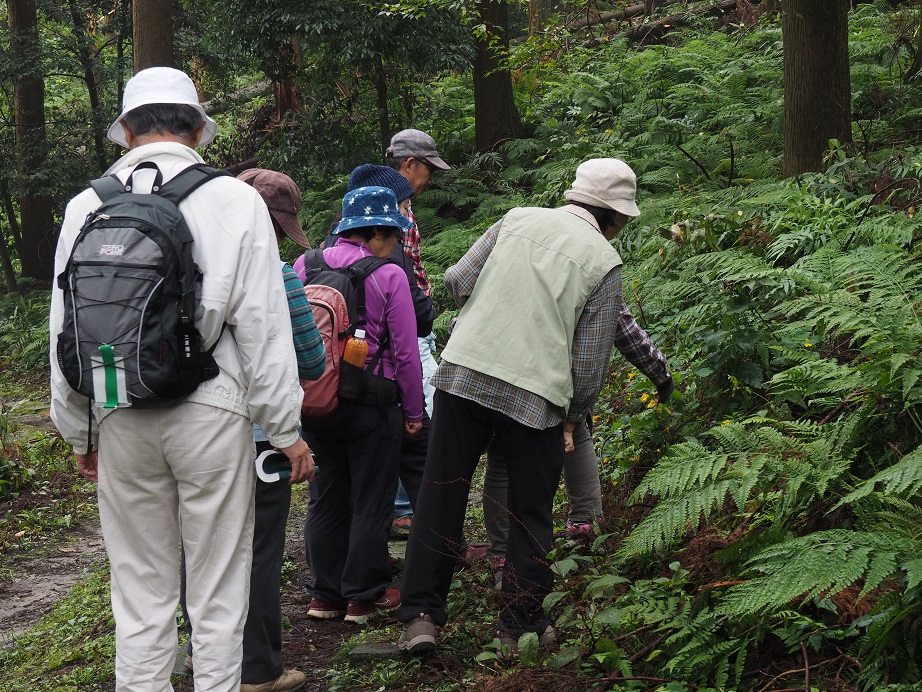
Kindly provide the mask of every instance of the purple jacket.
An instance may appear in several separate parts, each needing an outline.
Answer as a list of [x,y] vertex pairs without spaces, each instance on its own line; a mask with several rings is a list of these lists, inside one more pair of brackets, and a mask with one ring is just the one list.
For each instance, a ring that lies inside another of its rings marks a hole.
[[[405,419],[411,422],[422,421],[424,409],[422,383],[422,371],[417,340],[416,318],[406,274],[397,264],[384,264],[365,279],[366,301],[366,338],[369,346],[366,366],[377,351],[385,324],[389,335],[389,342],[383,354],[383,372],[387,378],[395,380],[400,390]],[[340,238],[334,247],[323,250],[323,260],[333,268],[341,268],[373,254],[362,241]],[[303,260],[296,268],[303,281]]]

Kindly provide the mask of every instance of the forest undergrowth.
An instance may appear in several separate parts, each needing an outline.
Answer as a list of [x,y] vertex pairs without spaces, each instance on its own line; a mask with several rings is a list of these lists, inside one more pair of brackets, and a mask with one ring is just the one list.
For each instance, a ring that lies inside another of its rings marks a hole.
[[[857,5],[849,18],[855,143],[831,142],[824,172],[782,180],[781,27],[768,15],[751,25],[703,19],[657,46],[637,47],[603,33],[589,43],[561,28],[513,48],[511,58],[519,107],[531,135],[471,157],[472,95],[469,79],[449,74],[415,87],[417,126],[433,133],[456,166],[413,202],[424,241],[423,257],[441,314],[435,328],[442,345],[453,309],[440,277],[503,212],[517,205],[557,206],[582,159],[609,156],[624,158],[638,173],[641,214],[614,242],[625,262],[624,294],[627,305],[667,356],[679,386],[670,401],[655,405],[652,385],[614,354],[610,375],[593,415],[606,507],[589,542],[558,541],[552,554],[558,583],[545,603],[558,629],[558,643],[549,653],[523,642],[521,659],[514,666],[498,658],[480,588],[459,577],[452,591],[452,618],[444,633],[448,651],[433,660],[462,668],[448,688],[497,689],[731,690],[911,690],[922,685],[922,389],[922,277],[918,207],[922,191],[921,95],[917,81],[907,81],[907,27],[919,28],[919,11],[880,2]],[[260,151],[261,164],[290,172],[304,189],[303,220],[313,240],[323,238],[345,178],[318,175],[307,146],[293,141]],[[30,319],[44,295],[0,302],[0,340],[25,360],[34,356],[42,325]],[[353,665],[336,661],[337,689],[360,689],[374,681],[385,689],[406,689],[425,662]],[[230,121],[262,116],[258,104],[223,114]],[[0,667],[15,654],[3,650]],[[233,150],[232,134],[221,151]]]

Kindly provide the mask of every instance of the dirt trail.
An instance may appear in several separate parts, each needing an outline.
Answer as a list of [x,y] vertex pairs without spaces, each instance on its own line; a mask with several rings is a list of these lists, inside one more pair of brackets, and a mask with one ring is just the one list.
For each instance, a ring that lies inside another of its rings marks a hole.
[[0,573],[0,645],[5,645],[13,637],[25,631],[40,620],[78,581],[89,568],[99,565],[105,558],[104,545],[98,524],[76,528],[61,545],[49,547],[41,555],[11,566],[5,561]]

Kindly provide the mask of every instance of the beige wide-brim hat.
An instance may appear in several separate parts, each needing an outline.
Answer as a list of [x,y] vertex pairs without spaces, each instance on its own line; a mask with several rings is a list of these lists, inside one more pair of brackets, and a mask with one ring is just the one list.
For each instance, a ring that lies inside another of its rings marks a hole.
[[124,93],[122,111],[118,118],[110,127],[107,133],[109,139],[126,148],[128,144],[121,121],[125,114],[141,106],[153,104],[179,104],[193,106],[206,121],[199,146],[204,146],[214,139],[218,126],[205,112],[199,102],[197,93],[193,82],[184,72],[168,67],[152,67],[140,71],[127,82]]
[[636,177],[632,169],[622,160],[611,158],[601,158],[584,161],[577,169],[575,179],[570,189],[563,194],[568,201],[577,201],[594,206],[614,210],[631,217],[640,216],[640,211],[635,202],[636,192]]

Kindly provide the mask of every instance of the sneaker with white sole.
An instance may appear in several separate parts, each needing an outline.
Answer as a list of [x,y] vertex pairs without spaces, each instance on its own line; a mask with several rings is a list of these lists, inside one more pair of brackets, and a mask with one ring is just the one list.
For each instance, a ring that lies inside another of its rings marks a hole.
[[404,622],[404,631],[401,635],[398,642],[398,648],[411,654],[421,654],[434,650],[436,641],[436,626],[431,616],[422,612],[419,616]]
[[398,589],[387,589],[379,598],[374,601],[367,601],[349,600],[347,603],[347,608],[344,621],[364,624],[371,615],[376,612],[383,612],[393,610],[401,606],[400,593]]
[[316,598],[312,598],[310,604],[307,614],[310,617],[318,619],[336,619],[344,616],[347,611],[346,605],[342,603],[332,603],[322,601]]

